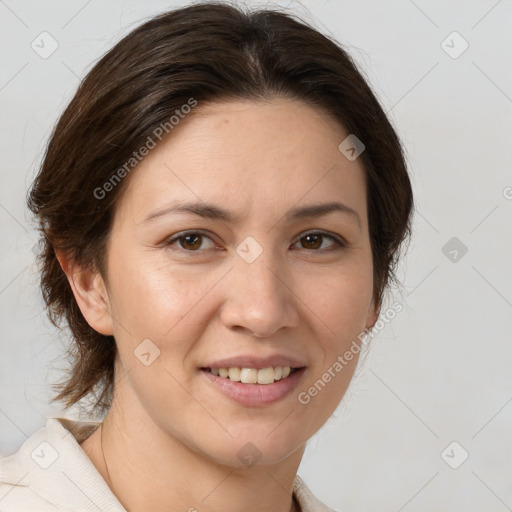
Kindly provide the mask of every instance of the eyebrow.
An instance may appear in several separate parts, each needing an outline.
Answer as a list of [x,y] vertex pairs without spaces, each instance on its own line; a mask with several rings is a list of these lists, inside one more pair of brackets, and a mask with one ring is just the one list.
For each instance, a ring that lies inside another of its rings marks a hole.
[[[239,223],[241,218],[233,213],[219,206],[202,202],[177,202],[152,212],[141,222],[144,224],[164,216],[174,213],[187,213],[214,220],[220,220],[230,223]],[[355,210],[340,202],[315,203],[291,209],[284,216],[287,221],[310,218],[318,218],[335,212],[340,213],[356,221],[361,230],[361,220],[359,215]]]

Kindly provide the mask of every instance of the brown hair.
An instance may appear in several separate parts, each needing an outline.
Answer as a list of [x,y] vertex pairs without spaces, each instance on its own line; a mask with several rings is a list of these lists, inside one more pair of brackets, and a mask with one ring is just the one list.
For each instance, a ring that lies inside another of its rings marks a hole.
[[37,216],[43,251],[39,256],[41,267],[41,289],[51,322],[58,328],[64,317],[74,340],[68,352],[72,364],[65,381],[54,387],[61,392],[51,401],[62,400],[67,408],[92,395],[95,399],[91,412],[105,413],[110,407],[114,385],[114,363],[117,351],[114,337],[102,335],[89,326],[78,306],[66,276],[56,257],[56,249],[70,255],[76,264],[99,270],[105,278],[105,249],[110,230],[113,210],[127,180],[109,188],[108,194],[97,193],[123,167],[164,122],[192,98],[201,103],[224,99],[266,99],[277,97],[300,99],[331,116],[364,143],[366,149],[361,155],[367,178],[368,218],[374,268],[374,299],[378,308],[382,306],[383,293],[391,281],[397,282],[395,271],[402,243],[409,238],[413,201],[411,185],[399,139],[379,103],[349,55],[337,42],[321,33],[296,16],[276,10],[244,10],[220,1],[195,4],[158,15],[133,30],[102,57],[82,81],[75,95],[54,127],[41,167],[27,198],[28,207]]

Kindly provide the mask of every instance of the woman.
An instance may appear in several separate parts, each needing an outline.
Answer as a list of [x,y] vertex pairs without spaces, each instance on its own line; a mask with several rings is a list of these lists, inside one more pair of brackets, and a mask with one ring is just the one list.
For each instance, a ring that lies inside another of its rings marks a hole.
[[39,221],[43,242],[41,287],[53,323],[64,319],[71,331],[73,365],[56,398],[68,407],[92,397],[90,412],[105,419],[81,421],[53,417],[14,454],[1,460],[0,510],[90,510],[123,511],[197,510],[303,512],[330,510],[313,497],[296,473],[307,442],[334,412],[350,383],[364,336],[376,323],[404,241],[409,235],[413,198],[399,139],[371,90],[343,48],[303,22],[279,11],[244,11],[225,3],[205,3],[174,10],[153,18],[127,35],[94,66],[59,120],[27,202]]

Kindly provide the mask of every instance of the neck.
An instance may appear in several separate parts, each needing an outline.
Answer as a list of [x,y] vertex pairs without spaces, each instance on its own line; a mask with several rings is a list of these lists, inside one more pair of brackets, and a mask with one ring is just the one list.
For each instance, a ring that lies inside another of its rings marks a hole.
[[142,410],[133,416],[127,410],[116,407],[115,398],[112,406],[100,428],[82,443],[82,447],[105,480],[114,494],[128,512],[151,512],[163,510],[205,511],[212,510],[227,512],[255,512],[263,510],[279,512],[293,512],[299,509],[292,497],[292,492],[296,474],[304,449],[299,450],[286,459],[272,466],[254,466],[240,469],[219,464],[158,428]]

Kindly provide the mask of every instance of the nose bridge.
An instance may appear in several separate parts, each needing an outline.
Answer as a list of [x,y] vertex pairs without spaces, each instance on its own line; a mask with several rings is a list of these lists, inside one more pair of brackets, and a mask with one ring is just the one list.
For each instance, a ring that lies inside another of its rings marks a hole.
[[271,246],[269,238],[267,238],[265,247],[253,237],[248,237],[235,249],[238,256],[235,265],[235,278],[240,281],[241,287],[246,286],[246,295],[252,295],[254,300],[256,298],[271,300],[278,295],[282,295],[283,284],[279,275],[279,269],[280,265],[278,256]]
[[296,314],[293,307],[293,298],[289,288],[284,284],[285,278],[279,257],[270,245],[265,247],[252,237],[247,237],[236,249],[236,256],[230,278],[227,295],[227,301],[223,313],[223,319],[228,327],[243,327],[255,335],[262,337],[270,335],[282,327],[294,325],[296,320]]
[[281,280],[278,276],[283,273],[279,271],[279,263],[274,251],[270,247],[266,247],[254,260],[247,260],[240,256],[236,264],[236,268],[237,272],[236,277],[246,282],[248,292],[251,293],[251,290],[259,294],[266,294],[273,295],[279,292],[283,285]]

